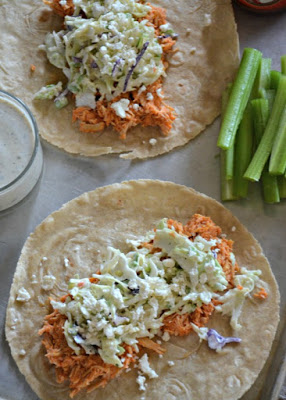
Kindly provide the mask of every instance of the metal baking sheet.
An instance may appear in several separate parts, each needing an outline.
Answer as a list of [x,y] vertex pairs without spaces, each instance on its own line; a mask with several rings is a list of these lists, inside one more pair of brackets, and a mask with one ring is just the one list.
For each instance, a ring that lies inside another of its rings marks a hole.
[[[49,214],[60,207],[64,203],[83,193],[104,185],[131,179],[146,178],[168,180],[189,186],[220,201],[219,162],[216,143],[220,122],[218,118],[204,133],[184,147],[154,159],[137,162],[122,160],[115,156],[104,156],[92,159],[71,156],[43,142],[44,160],[44,167],[41,179],[29,196],[13,208],[0,214],[0,323],[1,331],[0,354],[0,399],[11,400],[36,400],[37,396],[32,391],[19,371],[11,357],[4,333],[5,314],[12,278],[21,249],[29,233]],[[280,390],[284,380],[286,336],[285,314],[286,308],[286,274],[285,270],[286,250],[285,242],[286,218],[286,200],[277,205],[267,205],[263,203],[258,185],[252,184],[249,199],[225,204],[255,236],[261,244],[271,264],[280,288],[281,296],[281,322],[270,359],[253,387],[242,399],[247,400],[274,400],[286,398]],[[241,47],[255,47],[262,51],[264,56],[273,58],[273,68],[280,69],[280,56],[286,53],[285,35],[286,31],[286,14],[260,15],[252,14],[235,7],[235,12],[240,39]]]

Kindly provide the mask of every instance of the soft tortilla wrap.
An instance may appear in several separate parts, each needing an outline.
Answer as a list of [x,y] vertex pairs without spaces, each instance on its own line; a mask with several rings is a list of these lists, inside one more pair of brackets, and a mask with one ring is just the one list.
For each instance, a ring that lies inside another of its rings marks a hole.
[[[265,300],[246,300],[240,320],[243,327],[239,334],[242,340],[241,345],[227,345],[220,354],[210,350],[205,342],[200,345],[196,333],[185,337],[173,337],[163,345],[167,350],[162,359],[156,354],[150,354],[151,365],[159,375],[158,379],[149,379],[145,399],[173,399],[177,396],[181,400],[237,400],[251,386],[262,368],[269,354],[279,319],[279,292],[274,276],[258,242],[229,211],[216,201],[189,188],[168,182],[145,180],[139,180],[103,187],[74,199],[46,218],[29,237],[25,244],[16,269],[7,311],[6,334],[15,361],[31,386],[42,400],[68,399],[68,384],[56,384],[54,368],[48,363],[38,332],[48,311],[47,298],[66,295],[68,280],[77,273],[82,277],[88,277],[95,271],[107,246],[111,245],[127,251],[126,239],[133,239],[141,236],[154,227],[157,221],[164,217],[174,218],[184,223],[196,212],[209,216],[221,227],[226,235],[235,241],[234,250],[239,265],[252,269],[260,269],[268,296]],[[98,389],[88,394],[82,392],[74,399],[140,399],[142,395],[136,382],[136,371],[132,370],[109,382],[105,389]],[[223,336],[231,336],[233,332],[230,327],[228,318],[215,314],[207,326],[217,329]],[[46,274],[53,274],[58,280],[53,289],[49,291],[41,290],[41,279]],[[27,289],[32,299],[25,303],[15,301],[18,291],[23,287]],[[168,360],[175,361],[175,366],[168,366]],[[64,262],[67,257],[71,263]]]
[[[177,47],[179,51],[170,58],[170,65],[164,87],[167,103],[175,109],[177,117],[169,137],[164,137],[160,130],[154,127],[143,128],[139,126],[129,131],[126,140],[119,140],[119,134],[111,129],[107,129],[102,132],[93,134],[81,133],[71,121],[72,105],[60,110],[56,109],[52,101],[33,101],[32,97],[42,86],[65,79],[59,70],[49,64],[43,51],[38,51],[38,46],[43,43],[47,32],[61,29],[62,19],[57,16],[39,0],[1,0],[0,5],[1,42],[0,47],[1,64],[0,69],[0,88],[19,96],[32,110],[37,120],[41,136],[50,143],[71,153],[93,156],[111,153],[122,153],[121,157],[130,159],[152,157],[169,151],[185,144],[196,136],[219,115],[221,94],[227,83],[232,81],[238,65],[238,39],[230,0],[155,0],[152,4],[164,7],[167,11],[168,20],[179,35]],[[154,146],[148,141],[152,138],[156,138],[157,142]],[[30,64],[36,65],[35,73],[30,71]]]

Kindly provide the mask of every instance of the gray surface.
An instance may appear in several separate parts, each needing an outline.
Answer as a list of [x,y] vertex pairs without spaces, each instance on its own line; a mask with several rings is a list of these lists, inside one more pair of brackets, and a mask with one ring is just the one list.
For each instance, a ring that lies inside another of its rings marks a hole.
[[[44,166],[42,177],[34,190],[23,202],[11,209],[0,214],[0,324],[1,332],[0,355],[0,396],[7,400],[33,400],[37,398],[25,382],[11,358],[4,334],[5,311],[14,271],[21,249],[29,233],[49,214],[60,207],[64,203],[86,191],[92,190],[100,186],[129,179],[148,178],[168,180],[187,185],[216,199],[220,200],[219,187],[219,162],[216,142],[219,126],[219,118],[204,133],[183,148],[157,158],[139,162],[132,162],[118,159],[115,155],[89,159],[71,156],[43,142]],[[254,235],[260,242],[271,264],[281,290],[282,298],[282,311],[285,316],[286,296],[286,277],[285,266],[286,254],[285,237],[286,215],[286,200],[278,205],[263,205],[258,185],[252,185],[249,199],[225,204]],[[259,16],[235,9],[240,37],[241,47],[255,47],[263,51],[265,57],[273,57],[273,67],[279,69],[279,56],[286,53],[285,33],[286,27],[286,15]],[[255,391],[246,396],[248,400],[278,398],[273,389],[282,362],[284,337],[280,336],[281,343],[277,341],[278,352],[274,354],[269,374],[266,369],[262,380],[265,384],[263,392],[258,395],[261,383],[256,384]]]

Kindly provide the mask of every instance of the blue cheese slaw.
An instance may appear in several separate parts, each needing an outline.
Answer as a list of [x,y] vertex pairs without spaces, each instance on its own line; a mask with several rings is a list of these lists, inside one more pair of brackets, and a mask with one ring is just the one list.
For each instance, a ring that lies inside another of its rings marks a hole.
[[[192,241],[185,235],[177,232],[173,226],[169,227],[167,219],[163,219],[157,225],[155,230],[147,233],[145,237],[137,241],[128,241],[133,249],[126,254],[110,246],[105,260],[100,267],[100,272],[92,275],[93,279],[76,277],[70,280],[68,287],[69,295],[64,302],[51,300],[52,307],[67,317],[64,327],[64,333],[68,344],[78,355],[82,347],[87,354],[99,354],[104,362],[122,367],[120,356],[124,353],[123,343],[130,345],[137,349],[138,338],[152,338],[159,334],[164,323],[164,318],[175,313],[192,313],[195,309],[216,299],[221,304],[216,306],[216,310],[231,317],[231,326],[236,330],[241,329],[238,321],[246,296],[250,296],[259,283],[260,271],[241,268],[239,273],[234,276],[235,286],[230,289],[223,269],[217,260],[215,249],[221,238],[207,240],[198,234]],[[234,340],[226,340],[212,330],[192,324],[195,331],[202,340],[208,340],[214,350],[221,350],[224,344],[233,341],[239,342],[239,338],[229,338]],[[152,242],[156,252],[152,252],[149,248],[142,246],[143,242]],[[233,253],[231,258],[235,264],[235,257]],[[244,286],[241,290],[237,285]]]

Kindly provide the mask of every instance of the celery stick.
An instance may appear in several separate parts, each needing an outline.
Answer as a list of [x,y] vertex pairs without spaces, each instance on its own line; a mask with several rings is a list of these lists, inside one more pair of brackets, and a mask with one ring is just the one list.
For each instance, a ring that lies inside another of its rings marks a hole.
[[[268,100],[264,99],[256,99],[251,102],[253,118],[254,122],[254,128],[256,140],[257,146],[262,138],[268,119],[269,115],[269,109]],[[264,201],[267,203],[275,203],[280,201],[279,191],[278,188],[277,177],[269,174],[268,169],[268,162],[264,168],[261,176],[263,193]]]
[[229,100],[223,120],[217,144],[220,147],[225,150],[233,146],[236,133],[239,124],[241,120],[249,98],[262,55],[260,51],[250,48],[246,48],[244,51],[240,66],[232,88]]
[[262,58],[260,63],[256,77],[254,83],[252,93],[252,97],[253,99],[260,98],[264,98],[266,97],[265,90],[270,89],[270,75],[271,65],[272,61],[271,58]]
[[278,88],[279,83],[281,75],[281,73],[279,71],[273,70],[270,73],[270,89],[272,89],[277,90]]
[[226,179],[226,159],[225,161],[226,155],[226,151],[222,150],[220,155],[221,159],[221,169],[220,167],[221,173],[221,200],[223,201],[227,201],[236,200],[237,198],[234,194],[234,180],[232,179]]
[[281,56],[281,73],[285,75],[286,75],[286,55],[282,55],[284,56]]
[[[225,151],[224,162],[223,166],[225,177],[225,179],[229,180],[233,178],[233,174],[234,154],[234,146],[233,146],[226,150]],[[229,83],[224,91],[222,95],[222,117],[223,119],[229,99],[229,98],[233,83]],[[220,150],[223,151],[225,150]]]
[[268,166],[267,164],[263,170],[262,175],[263,191],[264,201],[267,203],[276,203],[280,202],[280,197],[279,188],[276,176],[272,176],[268,171]]
[[281,116],[274,142],[270,157],[269,172],[275,175],[281,175],[285,173],[286,165],[286,106],[285,106]]
[[235,153],[234,172],[235,176],[234,183],[234,192],[236,196],[244,198],[247,197],[248,191],[248,186],[249,182],[243,178],[243,176],[251,159],[252,154],[253,140],[253,122],[251,109],[250,105],[248,105],[243,115],[243,117],[238,130],[235,142]]
[[[222,201],[227,201],[236,199],[233,192],[234,183],[233,182],[233,172],[234,150],[234,145],[232,147],[226,150],[221,150],[221,164],[220,168],[221,172],[221,197]],[[222,97],[222,118],[223,118],[229,98],[230,92],[231,92],[232,84],[228,84],[227,88],[224,91]]]
[[269,116],[269,103],[267,99],[261,98],[259,99],[255,99],[251,101],[251,105],[253,118],[254,128],[256,147],[258,146],[263,135],[264,130]]
[[286,177],[284,176],[279,176],[277,177],[279,190],[280,198],[286,198]]
[[269,110],[272,110],[275,99],[276,93],[276,91],[272,89],[270,89],[265,91],[265,96],[267,97],[265,97],[268,101],[269,106]]
[[261,175],[264,166],[270,154],[282,113],[286,104],[286,76],[281,75],[273,107],[269,118],[262,138],[251,162],[246,171],[244,175],[245,178],[254,181],[258,181]]

